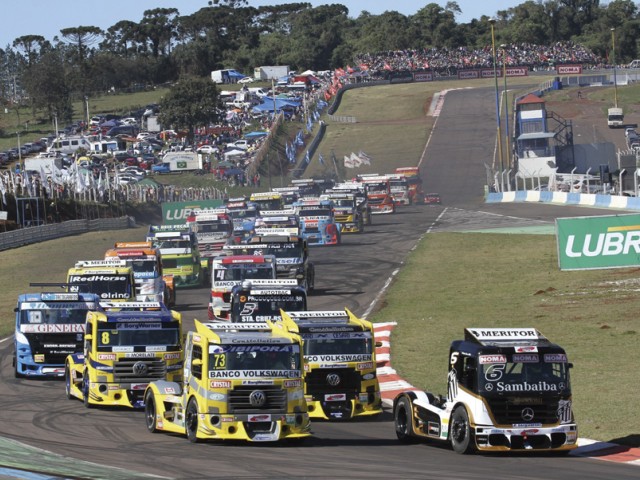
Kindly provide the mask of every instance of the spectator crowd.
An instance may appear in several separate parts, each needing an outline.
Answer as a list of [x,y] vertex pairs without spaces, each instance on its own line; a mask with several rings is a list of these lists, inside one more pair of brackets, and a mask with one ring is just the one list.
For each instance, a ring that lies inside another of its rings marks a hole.
[[[355,61],[361,70],[367,70],[373,74],[383,74],[387,71],[429,71],[442,76],[455,76],[459,70],[472,69],[493,68],[492,45],[478,49],[466,47],[452,48],[436,48],[389,51],[356,55]],[[525,43],[496,46],[496,59],[499,66],[506,62],[506,67],[527,67],[530,71],[553,70],[557,65],[568,64],[577,64],[587,68],[598,68],[606,66],[607,62],[582,45],[568,41],[555,43],[552,45],[538,45]]]

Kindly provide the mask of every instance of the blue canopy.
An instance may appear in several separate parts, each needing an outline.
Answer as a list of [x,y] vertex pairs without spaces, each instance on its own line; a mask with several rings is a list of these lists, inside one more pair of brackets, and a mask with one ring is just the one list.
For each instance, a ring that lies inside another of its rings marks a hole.
[[292,110],[300,106],[300,102],[293,99],[289,99],[276,98],[274,106],[274,100],[272,99],[267,100],[260,104],[253,107],[252,111],[257,112],[267,112],[271,111]]
[[253,138],[257,138],[262,137],[267,135],[269,133],[262,131],[253,131],[255,132],[250,132],[244,135],[245,138],[249,139]]

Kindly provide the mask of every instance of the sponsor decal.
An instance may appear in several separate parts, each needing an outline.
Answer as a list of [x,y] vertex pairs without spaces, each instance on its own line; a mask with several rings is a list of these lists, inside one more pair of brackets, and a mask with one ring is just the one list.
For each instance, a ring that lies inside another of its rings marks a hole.
[[366,370],[373,369],[374,367],[373,362],[364,362],[362,363],[358,363],[356,367],[358,371],[359,370]]
[[250,415],[248,418],[248,422],[270,422],[271,420],[271,415],[265,414],[261,415]]
[[219,388],[222,389],[230,389],[232,385],[232,381],[228,381],[214,380],[216,381],[211,381],[209,382],[210,388],[215,389]]
[[535,339],[539,338],[536,330],[532,328],[516,329],[506,329],[496,328],[476,329],[472,328],[466,330],[478,340],[508,340]]
[[167,394],[176,394],[176,392],[175,388],[171,387],[165,387],[164,389],[164,393]]
[[375,378],[375,374],[373,373],[369,373],[362,376],[363,380],[373,380],[371,379]]
[[533,352],[538,352],[538,348],[535,346],[514,346],[514,351],[518,353]]
[[37,363],[42,363],[45,361],[45,357],[44,354],[36,354],[38,355],[34,355],[34,361]]
[[557,415],[558,419],[562,424],[571,423],[572,419],[572,404],[571,400],[560,400],[558,406]]
[[567,358],[565,354],[545,354],[544,357],[544,361],[548,363],[565,363],[567,362]]
[[283,383],[283,387],[286,388],[297,388],[302,386],[302,384],[301,380],[285,380]]
[[371,361],[371,354],[344,354],[342,355],[310,355],[305,357],[308,361],[313,363],[326,362],[362,362]]
[[97,355],[97,359],[99,360],[108,361],[114,361],[117,359],[117,355],[115,354],[104,354],[100,353]]
[[429,73],[414,73],[413,75],[414,81],[419,82],[424,82],[433,81],[433,74]]
[[109,390],[120,390],[120,385],[109,385]]
[[346,401],[346,394],[327,394],[325,395],[324,396],[324,400],[328,402],[337,401]]
[[432,422],[428,422],[427,432],[429,436],[430,435],[439,436],[440,430],[440,426],[438,423]]
[[510,67],[506,68],[506,73],[507,77],[526,76],[528,76],[528,69],[525,67]]
[[272,385],[274,384],[273,380],[243,380],[241,383],[242,385],[249,386]]
[[[528,382],[524,382],[515,384],[510,383],[498,382],[495,383],[495,388],[497,392],[559,392],[558,385],[541,381],[533,383]],[[489,384],[484,387],[488,388]]]
[[134,347],[132,346],[114,346],[111,351],[120,353],[125,352],[132,352],[134,351]]
[[210,392],[208,395],[209,399],[215,401],[224,401],[226,397],[226,395],[219,393],[214,392]]
[[145,348],[145,350],[148,352],[166,352],[167,350],[167,346],[165,345],[150,345]]
[[180,354],[178,353],[167,353],[163,355],[163,358],[166,360],[171,360],[180,359]]
[[84,333],[84,324],[24,324],[20,326],[20,331],[24,333]]
[[480,355],[479,358],[479,363],[482,364],[490,364],[503,363],[507,363],[507,359],[506,355],[502,355],[496,354],[498,355]]
[[131,384],[131,390],[137,391],[147,389],[145,388],[149,385],[147,384]]
[[[134,352],[132,353],[127,353],[123,356],[126,358],[155,358],[155,354],[151,352]],[[116,351],[116,347],[114,347],[114,351]],[[130,348],[133,349],[133,347]],[[123,347],[118,347],[121,348]]]
[[513,354],[512,359],[513,363],[538,363],[539,361],[539,356],[536,354]]
[[235,378],[240,379],[262,377],[273,377],[296,378],[301,377],[301,372],[298,370],[232,370],[228,371],[213,371],[209,372],[209,378]]

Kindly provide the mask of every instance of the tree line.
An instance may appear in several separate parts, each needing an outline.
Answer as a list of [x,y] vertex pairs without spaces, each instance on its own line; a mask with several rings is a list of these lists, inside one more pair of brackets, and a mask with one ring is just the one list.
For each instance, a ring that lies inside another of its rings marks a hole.
[[[248,75],[259,65],[288,65],[295,70],[328,70],[353,64],[355,58],[366,53],[409,49],[470,47],[482,48],[492,44],[490,17],[485,15],[468,23],[458,23],[455,17],[463,12],[456,1],[448,1],[444,7],[430,2],[411,16],[390,10],[376,16],[364,11],[356,18],[349,17],[349,9],[340,3],[313,7],[308,3],[292,3],[273,6],[250,7],[245,0],[203,0],[203,7],[191,15],[181,15],[178,8],[158,8],[145,11],[140,21],[122,20],[105,30],[92,26],[65,28],[51,42],[38,34],[23,35],[0,51],[0,101],[7,103],[23,99],[34,109],[63,120],[71,120],[73,99],[176,81],[182,76],[208,77],[213,69],[234,68]],[[564,40],[579,43],[602,57],[622,64],[638,57],[638,41],[640,30],[637,5],[629,0],[613,0],[606,5],[598,0],[528,0],[515,7],[498,11],[494,23],[495,43],[550,45]]]

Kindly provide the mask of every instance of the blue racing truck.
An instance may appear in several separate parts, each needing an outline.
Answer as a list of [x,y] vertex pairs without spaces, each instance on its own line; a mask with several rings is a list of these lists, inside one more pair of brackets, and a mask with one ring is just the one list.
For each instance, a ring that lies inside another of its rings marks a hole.
[[15,311],[16,315],[13,363],[16,378],[25,377],[33,378],[62,377],[64,373],[64,363],[68,355],[82,352],[85,322],[88,311],[95,310],[98,302],[98,296],[90,293],[44,293],[28,293],[19,295]]

